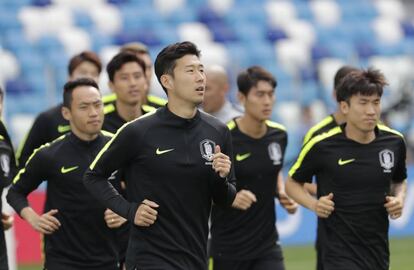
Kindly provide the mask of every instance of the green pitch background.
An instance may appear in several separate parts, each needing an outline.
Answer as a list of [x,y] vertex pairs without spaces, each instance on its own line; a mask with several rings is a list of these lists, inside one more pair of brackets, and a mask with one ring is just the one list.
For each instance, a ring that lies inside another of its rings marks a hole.
[[[391,266],[390,270],[410,270],[414,269],[414,236],[413,238],[395,239],[391,239],[390,249],[391,251]],[[315,270],[315,252],[313,246],[309,245],[305,246],[290,246],[284,247],[284,251],[286,267],[287,270]],[[21,270],[36,270],[43,269],[39,266],[19,266],[18,269]]]

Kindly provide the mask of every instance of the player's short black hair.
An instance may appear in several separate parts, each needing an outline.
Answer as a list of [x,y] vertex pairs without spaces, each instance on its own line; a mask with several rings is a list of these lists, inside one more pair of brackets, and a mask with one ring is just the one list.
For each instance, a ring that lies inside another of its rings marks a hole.
[[161,75],[167,74],[173,76],[173,71],[176,65],[176,61],[186,55],[194,55],[200,58],[200,52],[197,47],[194,43],[187,41],[183,41],[185,42],[176,43],[169,45],[163,49],[161,51],[157,56],[155,62],[155,73],[159,82],[163,88],[166,93],[166,90],[161,81]]
[[357,68],[352,66],[346,65],[338,69],[338,70],[335,75],[334,80],[334,89],[335,91],[338,87],[343,78],[348,74],[353,71],[355,71],[360,70]]
[[102,64],[97,54],[91,51],[84,51],[76,55],[71,58],[68,67],[68,74],[72,76],[73,71],[81,64],[85,62],[89,62],[93,64],[97,67],[99,73],[101,72],[102,68]]
[[107,70],[108,78],[112,83],[116,72],[121,69],[124,64],[131,62],[136,62],[142,69],[143,73],[145,73],[146,68],[143,60],[139,58],[134,54],[130,52],[119,52],[118,54],[113,57],[107,65],[106,70]]
[[383,92],[383,88],[387,85],[386,79],[381,71],[371,68],[365,70],[359,70],[353,71],[346,75],[340,83],[336,91],[336,96],[337,102],[345,101],[349,103],[351,96],[359,94],[365,96],[377,95],[381,97]]
[[257,85],[259,81],[265,81],[269,83],[273,88],[273,89],[277,87],[277,81],[275,77],[269,72],[265,69],[259,66],[252,66],[239,73],[237,79],[238,91],[247,96],[251,89]]
[[95,80],[88,78],[80,78],[72,81],[68,81],[64,86],[63,97],[63,106],[69,109],[71,108],[71,104],[73,99],[72,92],[73,94],[74,89],[80,86],[90,86],[96,88],[99,92],[99,87]]

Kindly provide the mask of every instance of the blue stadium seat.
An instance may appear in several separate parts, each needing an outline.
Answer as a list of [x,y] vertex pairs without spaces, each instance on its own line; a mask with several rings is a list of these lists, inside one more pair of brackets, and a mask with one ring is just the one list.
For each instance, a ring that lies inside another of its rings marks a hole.
[[4,5],[4,6],[0,5],[0,30],[3,34],[7,31],[15,30],[19,30],[23,27],[22,26],[17,16],[18,7],[8,6]]
[[267,40],[268,40],[272,42],[276,42],[281,39],[286,39],[287,37],[287,35],[285,31],[281,28],[273,27],[269,27],[266,32],[266,36]]
[[52,3],[51,0],[32,0],[32,5],[42,7],[49,5],[53,4]]
[[94,27],[94,23],[92,19],[87,12],[83,11],[84,10],[75,9],[74,11],[73,9],[74,24],[79,27],[80,27],[89,32]]
[[167,23],[175,27],[183,23],[193,22],[197,21],[197,15],[195,11],[195,7],[194,9],[189,6],[179,9],[175,10],[170,14],[164,18]]
[[314,44],[311,49],[311,57],[313,62],[316,62],[324,58],[327,58],[332,56],[332,54],[330,51],[329,47],[327,47],[327,45],[319,43],[315,44]]
[[211,20],[208,26],[213,35],[214,41],[224,43],[237,41],[239,39],[238,38],[232,29],[225,24],[225,23],[221,21],[217,21],[213,22]]
[[413,38],[414,36],[414,23],[409,21],[405,21],[401,23],[402,28],[405,36],[408,37]]
[[375,48],[371,43],[365,42],[359,42],[361,43],[356,43],[355,47],[357,52],[358,57],[362,60],[368,59],[370,57],[377,54],[377,52]]
[[202,6],[198,11],[198,15],[197,17],[199,22],[201,22],[207,24],[215,23],[223,21],[222,20],[222,18],[215,10],[208,6]]
[[24,78],[20,77],[15,79],[6,81],[6,85],[5,88],[8,94],[10,95],[19,96],[30,93],[31,92],[31,88],[27,81]]

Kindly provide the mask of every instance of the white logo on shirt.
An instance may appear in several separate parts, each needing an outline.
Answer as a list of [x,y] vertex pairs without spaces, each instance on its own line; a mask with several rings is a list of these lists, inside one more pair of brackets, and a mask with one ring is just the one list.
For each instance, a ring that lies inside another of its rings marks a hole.
[[392,168],[394,167],[394,152],[388,149],[384,149],[386,150],[382,150],[379,154],[379,160],[382,168],[384,169],[383,172],[388,173],[390,173]]
[[211,165],[212,163],[214,153],[214,149],[216,144],[212,140],[206,139],[204,139],[204,140],[200,142],[200,150],[202,158],[203,158],[208,161],[204,164],[208,165]]
[[281,164],[282,154],[281,148],[279,144],[275,142],[273,142],[269,144],[268,149],[269,156],[271,160],[272,160],[274,165],[278,165]]

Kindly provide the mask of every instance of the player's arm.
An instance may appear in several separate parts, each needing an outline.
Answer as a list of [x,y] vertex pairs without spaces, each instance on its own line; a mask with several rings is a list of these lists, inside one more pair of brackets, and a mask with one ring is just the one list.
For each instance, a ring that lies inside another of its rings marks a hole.
[[286,193],[285,188],[285,184],[283,178],[282,172],[279,172],[278,176],[277,177],[277,192],[279,201],[283,208],[285,208],[288,213],[292,214],[296,212],[298,206],[296,202],[289,197]]
[[[83,179],[85,186],[93,196],[99,200],[104,206],[130,221],[135,222],[138,226],[143,224],[137,224],[136,215],[138,207],[138,203],[130,203],[123,198],[108,180],[112,173],[120,168],[125,167],[135,156],[134,150],[140,147],[130,144],[142,141],[136,129],[131,128],[131,124],[126,124],[118,130],[117,134],[103,147],[87,170]],[[149,211],[145,208],[145,215]]]
[[35,120],[30,130],[26,135],[22,142],[20,144],[17,150],[16,155],[17,164],[19,168],[23,168],[26,162],[35,149],[48,142],[43,139],[45,130],[48,130],[47,124],[48,122],[46,118],[41,114],[35,119]]
[[6,198],[8,202],[21,217],[25,220],[37,231],[44,234],[50,234],[58,230],[61,224],[58,219],[54,216],[58,211],[57,209],[53,209],[48,212],[41,215],[37,214],[31,207],[27,199],[27,196],[38,187],[46,175],[46,168],[44,168],[44,164],[49,164],[45,155],[41,148],[36,150],[29,159],[25,167],[21,169],[14,179],[11,187],[9,190]]
[[312,196],[305,187],[305,183],[312,183],[312,178],[319,166],[318,159],[314,157],[315,152],[317,153],[311,144],[303,148],[302,149],[297,160],[289,171],[289,175],[286,184],[286,191],[289,196],[298,203],[316,213],[320,218],[327,218],[334,210],[333,194],[331,193],[325,196],[322,196],[318,199]]

